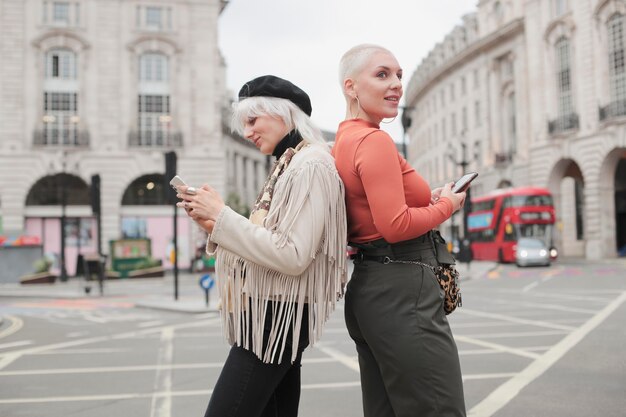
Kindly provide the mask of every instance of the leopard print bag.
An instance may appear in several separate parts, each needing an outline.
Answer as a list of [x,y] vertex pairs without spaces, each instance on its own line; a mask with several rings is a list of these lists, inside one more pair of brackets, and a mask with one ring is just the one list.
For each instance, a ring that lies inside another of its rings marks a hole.
[[433,230],[430,234],[438,265],[434,266],[420,261],[409,261],[391,260],[387,257],[387,263],[415,264],[432,270],[438,282],[444,293],[444,311],[446,315],[450,314],[458,307],[462,306],[462,299],[459,284],[459,274],[454,266],[456,262],[454,258],[449,252],[445,241],[439,231]]

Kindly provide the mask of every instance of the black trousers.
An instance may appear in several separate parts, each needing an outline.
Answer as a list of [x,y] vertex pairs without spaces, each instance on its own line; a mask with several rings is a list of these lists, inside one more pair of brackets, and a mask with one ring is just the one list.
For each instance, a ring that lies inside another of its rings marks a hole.
[[[352,278],[348,284],[345,303],[345,318],[349,334],[356,344],[360,366],[364,417],[461,417],[466,415],[460,366],[457,348],[443,309],[443,292],[439,286],[432,270],[417,265],[399,264],[384,264],[376,261],[356,258]],[[358,245],[363,253],[370,256],[386,256],[399,260],[418,260],[436,266],[434,251],[427,235],[412,240],[390,245],[382,239],[363,245]]]
[[[206,413],[204,417],[297,417],[301,387],[301,363],[302,353],[309,343],[308,306],[305,306],[303,320],[299,336],[299,345],[296,360],[291,364],[293,330],[289,328],[288,339],[282,357],[275,363],[268,364],[261,361],[254,353],[239,346],[232,347],[213,391]],[[264,346],[266,346],[271,324],[271,304],[267,312],[264,331]]]

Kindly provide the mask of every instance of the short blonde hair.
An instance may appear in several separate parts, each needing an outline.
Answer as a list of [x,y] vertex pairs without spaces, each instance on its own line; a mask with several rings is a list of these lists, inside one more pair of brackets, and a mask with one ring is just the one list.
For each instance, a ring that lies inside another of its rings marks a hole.
[[319,128],[313,124],[309,116],[302,111],[299,107],[289,100],[275,97],[257,96],[253,96],[234,103],[231,121],[231,130],[238,133],[243,136],[245,122],[248,118],[264,115],[268,115],[282,120],[290,131],[295,129],[299,132],[305,142],[312,143],[327,144]]
[[360,44],[349,49],[342,57],[339,64],[339,81],[343,90],[343,84],[346,78],[352,77],[362,70],[369,58],[376,52],[386,52],[393,55],[389,50],[381,46],[373,44]]

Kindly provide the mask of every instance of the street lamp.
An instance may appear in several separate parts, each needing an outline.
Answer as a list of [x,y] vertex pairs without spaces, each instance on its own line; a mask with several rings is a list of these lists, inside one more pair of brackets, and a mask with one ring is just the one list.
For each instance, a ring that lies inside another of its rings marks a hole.
[[60,176],[61,200],[61,218],[60,222],[61,232],[60,266],[60,279],[63,283],[68,280],[66,265],[65,249],[66,247],[66,217],[67,195],[67,189],[65,181],[66,167],[66,152],[64,150],[62,156],[62,167]]
[[407,159],[407,154],[406,135],[408,130],[412,124],[412,119],[409,113],[415,108],[411,106],[399,106],[402,110],[401,123],[403,128],[402,147],[402,152],[405,159]]
[[[467,172],[467,168],[472,161],[478,160],[478,150],[480,145],[479,141],[474,141],[474,150],[470,160],[467,154],[467,145],[464,140],[466,131],[464,129],[461,134],[462,138],[461,144],[461,160],[457,159],[456,154],[453,147],[450,144],[447,154],[448,159],[455,165],[461,166],[461,175],[463,175]],[[468,219],[469,212],[471,211],[471,186],[466,191],[466,197],[463,208],[463,244],[460,248],[465,249],[468,261],[471,260],[471,252],[469,252],[469,244]]]

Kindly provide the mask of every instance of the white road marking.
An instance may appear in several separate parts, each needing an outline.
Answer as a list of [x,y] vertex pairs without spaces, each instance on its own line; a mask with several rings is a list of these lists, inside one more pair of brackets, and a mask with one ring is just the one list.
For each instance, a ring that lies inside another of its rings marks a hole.
[[142,328],[150,327],[159,325],[163,324],[163,321],[157,320],[159,321],[152,321],[141,323],[138,324],[137,327]]
[[14,347],[29,345],[33,344],[34,342],[30,340],[25,340],[21,341],[18,341],[9,343],[1,344],[0,345],[0,349],[4,349]]
[[111,353],[120,353],[129,351],[129,349],[113,348],[95,348],[91,349],[70,349],[54,351],[48,351],[42,352],[32,353],[32,355],[63,355],[88,354]]
[[463,376],[462,378],[464,381],[469,380],[476,380],[491,379],[506,378],[510,378],[516,375],[516,373],[490,373],[486,374],[476,374]]
[[528,358],[535,359],[539,357],[539,355],[522,349],[513,348],[503,345],[498,344],[475,339],[466,336],[454,335],[455,340],[476,345],[492,349],[499,352],[504,353],[508,353]]
[[[162,329],[160,347],[158,357],[157,366],[164,364],[171,364],[173,361],[173,345],[174,329],[170,328]],[[151,417],[171,417],[172,407],[172,399],[171,395],[153,395],[151,405]],[[171,368],[158,367],[155,377],[154,391],[161,393],[170,393],[172,386],[172,372]]]
[[533,289],[534,288],[539,285],[539,282],[537,281],[523,287],[522,292],[527,292]]
[[16,353],[10,353],[0,357],[0,369],[3,369],[18,359],[22,356],[22,354]]
[[572,348],[578,344],[583,338],[599,325],[626,301],[626,292],[622,292],[620,296],[615,299],[602,310],[590,319],[583,325],[559,342],[511,379],[500,386],[479,403],[471,409],[468,415],[470,417],[490,417],[503,407],[519,394],[522,389],[541,375],[552,366]]
[[[547,321],[533,320],[525,319],[503,314],[492,313],[488,313],[480,311],[462,308],[464,309],[461,310],[463,314],[469,315],[477,317],[482,317],[494,319],[512,323],[528,325],[553,329],[566,330],[570,331],[575,329],[575,327],[552,323]],[[452,326],[454,328],[458,326]]]
[[321,343],[314,345],[314,347],[318,350],[322,352],[341,363],[347,367],[359,373],[359,367],[358,360],[356,360],[352,357],[345,354],[335,349],[329,347]]
[[[212,394],[212,389],[204,390],[171,391],[147,393],[134,393],[112,394],[96,395],[74,396],[48,397],[35,397],[0,399],[0,404],[23,404],[46,403],[71,402],[104,401],[113,401],[137,399],[146,399],[154,397],[177,397],[200,396],[208,397]],[[302,384],[302,390],[326,389],[349,388],[360,387],[360,381],[349,381],[343,382],[308,384]],[[513,374],[503,373],[494,373],[492,374],[484,374],[464,375],[463,380],[490,379],[508,378]]]
[[507,338],[530,337],[545,336],[556,335],[560,335],[569,333],[569,331],[561,330],[548,330],[544,331],[524,332],[491,333],[475,334],[465,335],[468,337],[476,339],[480,339]]
[[3,318],[10,322],[7,328],[1,331],[0,332],[0,339],[11,335],[15,333],[20,330],[23,326],[23,320],[15,316],[7,315]]
[[[219,318],[214,319],[204,320],[188,323],[184,323],[175,325],[171,325],[140,330],[121,333],[114,335],[94,337],[85,339],[57,343],[9,352],[13,354],[28,355],[53,350],[102,342],[106,342],[112,340],[127,339],[152,334],[159,333],[166,328],[178,329],[208,326],[214,324],[219,323]],[[6,354],[0,354],[1,357]]]
[[[0,371],[0,377],[13,376],[57,375],[62,374],[89,374],[104,373],[127,372],[156,371],[195,369],[201,369],[220,368],[225,364],[223,362],[203,363],[175,364],[145,365],[98,367],[41,369],[31,370]],[[325,363],[337,362],[335,358],[326,357],[322,358],[303,359],[302,364]]]

